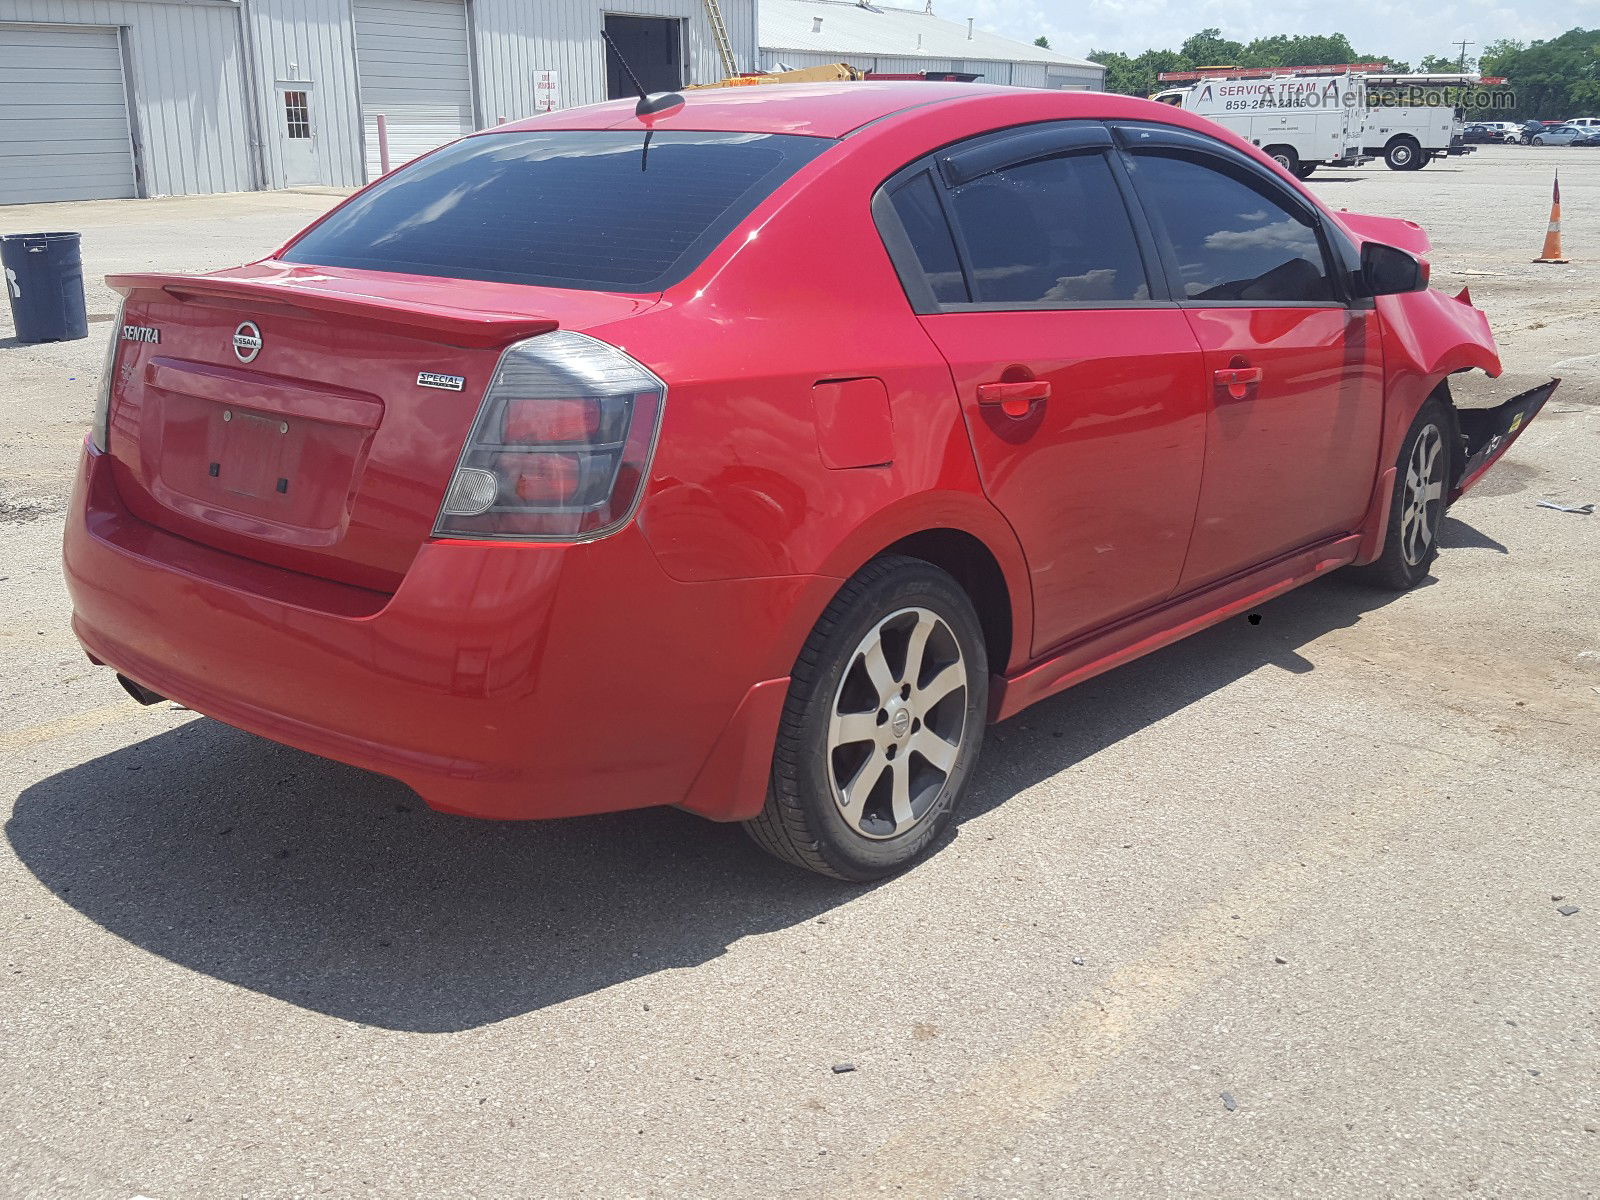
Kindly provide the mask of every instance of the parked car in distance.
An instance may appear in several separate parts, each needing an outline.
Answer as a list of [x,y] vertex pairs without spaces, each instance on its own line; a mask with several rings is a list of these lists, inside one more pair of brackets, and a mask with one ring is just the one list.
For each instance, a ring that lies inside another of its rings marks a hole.
[[1537,120],[1530,120],[1522,123],[1520,127],[1520,142],[1525,145],[1530,144],[1533,136],[1543,131],[1546,127],[1544,122]]
[[1554,146],[1569,146],[1585,135],[1585,130],[1577,126],[1565,125],[1547,126],[1547,127],[1532,137],[1531,144],[1535,146],[1549,145]]
[[1600,117],[1581,117],[1568,119],[1564,124],[1590,130],[1600,129]]
[[1587,127],[1579,138],[1572,143],[1574,146],[1591,147],[1600,145],[1600,127]]
[[1508,450],[1555,382],[1486,409],[1455,409],[1447,381],[1458,371],[1501,369],[1486,317],[1468,299],[1428,288],[1427,237],[1413,222],[1332,210],[1259,150],[1196,114],[1132,97],[963,84],[865,82],[719,90],[575,108],[469,135],[372,182],[260,262],[202,275],[112,275],[123,300],[67,521],[64,558],[76,636],[144,703],[166,697],[239,728],[401,779],[443,812],[515,820],[667,805],[746,826],[757,843],[788,863],[857,881],[903,869],[937,844],[973,776],[987,723],[1347,564],[1381,588],[1413,588],[1431,571],[1446,509]]
[[1476,123],[1489,135],[1487,140],[1505,143],[1514,143],[1520,140],[1522,130],[1520,126],[1511,122],[1489,121]]
[[1461,136],[1464,143],[1469,144],[1484,144],[1497,142],[1501,140],[1498,134],[1491,130],[1487,125],[1480,123],[1468,124],[1463,128]]

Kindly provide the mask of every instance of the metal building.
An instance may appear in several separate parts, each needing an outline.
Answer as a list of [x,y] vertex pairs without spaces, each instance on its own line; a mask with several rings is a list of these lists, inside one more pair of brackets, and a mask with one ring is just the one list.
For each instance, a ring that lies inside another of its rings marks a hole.
[[662,89],[718,79],[727,73],[711,14],[719,14],[736,70],[753,70],[758,58],[754,0],[413,0],[0,0],[0,203],[220,192],[311,185],[358,186],[380,170],[378,116],[383,116],[391,167],[470,130],[621,94],[600,35],[608,29],[627,49],[648,86]]
[[842,61],[869,72],[897,74],[956,73],[977,75],[983,83],[1071,90],[1102,90],[1105,68],[1090,61],[975,29],[973,20],[952,21],[934,15],[932,0],[916,8],[897,8],[872,0],[759,0],[761,67],[768,71],[818,66]]

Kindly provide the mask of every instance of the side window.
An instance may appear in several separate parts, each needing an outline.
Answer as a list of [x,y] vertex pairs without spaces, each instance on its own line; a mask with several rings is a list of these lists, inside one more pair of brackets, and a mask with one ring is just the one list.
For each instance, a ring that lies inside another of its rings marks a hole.
[[1175,298],[1204,301],[1336,303],[1338,299],[1314,225],[1307,217],[1222,170],[1190,158],[1142,151],[1134,156],[1135,187],[1158,234],[1164,229],[1178,274],[1173,281]]
[[972,269],[973,300],[980,303],[1105,303],[1149,300],[1148,283],[1135,234],[1110,168],[1103,154],[1074,154],[1024,163],[987,174],[952,190],[952,206]]
[[968,300],[966,285],[961,272],[951,234],[932,182],[925,171],[897,188],[891,196],[891,201],[935,299],[942,303],[962,303]]

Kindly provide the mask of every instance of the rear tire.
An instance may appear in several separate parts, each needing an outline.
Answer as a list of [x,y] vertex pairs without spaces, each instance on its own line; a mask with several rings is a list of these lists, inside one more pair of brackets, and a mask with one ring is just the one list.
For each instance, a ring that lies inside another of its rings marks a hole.
[[1446,499],[1452,467],[1452,423],[1442,401],[1431,397],[1418,413],[1401,446],[1383,551],[1377,559],[1357,571],[1371,585],[1394,591],[1408,591],[1426,578],[1439,550],[1439,536],[1447,505]]
[[1314,163],[1300,163],[1294,168],[1293,172],[1296,177],[1301,180],[1305,180],[1311,177],[1315,170],[1318,164]]
[[779,727],[766,805],[744,828],[758,845],[785,862],[836,878],[864,883],[903,870],[924,855],[948,825],[979,753],[987,712],[988,665],[980,624],[970,598],[949,574],[919,559],[893,554],[872,561],[842,587],[806,641],[794,669]]
[[1421,153],[1419,143],[1408,137],[1401,137],[1394,140],[1386,146],[1384,154],[1386,165],[1392,170],[1403,171],[1416,169],[1417,160]]
[[1297,173],[1299,165],[1298,156],[1292,147],[1281,145],[1274,145],[1264,148],[1264,153],[1276,161],[1285,170],[1292,174]]

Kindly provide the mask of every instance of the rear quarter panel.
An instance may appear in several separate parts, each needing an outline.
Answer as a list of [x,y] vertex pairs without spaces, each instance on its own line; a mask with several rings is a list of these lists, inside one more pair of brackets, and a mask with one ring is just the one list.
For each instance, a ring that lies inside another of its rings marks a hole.
[[[691,277],[648,312],[596,334],[620,346],[668,382],[669,393],[639,526],[668,574],[686,582],[805,574],[843,581],[883,549],[916,532],[947,527],[971,534],[987,544],[1008,579],[1014,630],[1031,629],[1031,607],[1021,551],[1009,526],[984,497],[948,368],[911,311],[870,214],[871,195],[885,176],[926,147],[917,139],[906,142],[905,159],[870,156],[848,141],[821,157],[762,207]],[[892,461],[879,465],[831,469],[820,444],[814,384],[847,379],[881,379],[890,413]],[[836,588],[817,596],[795,618],[791,647],[795,652]]]

